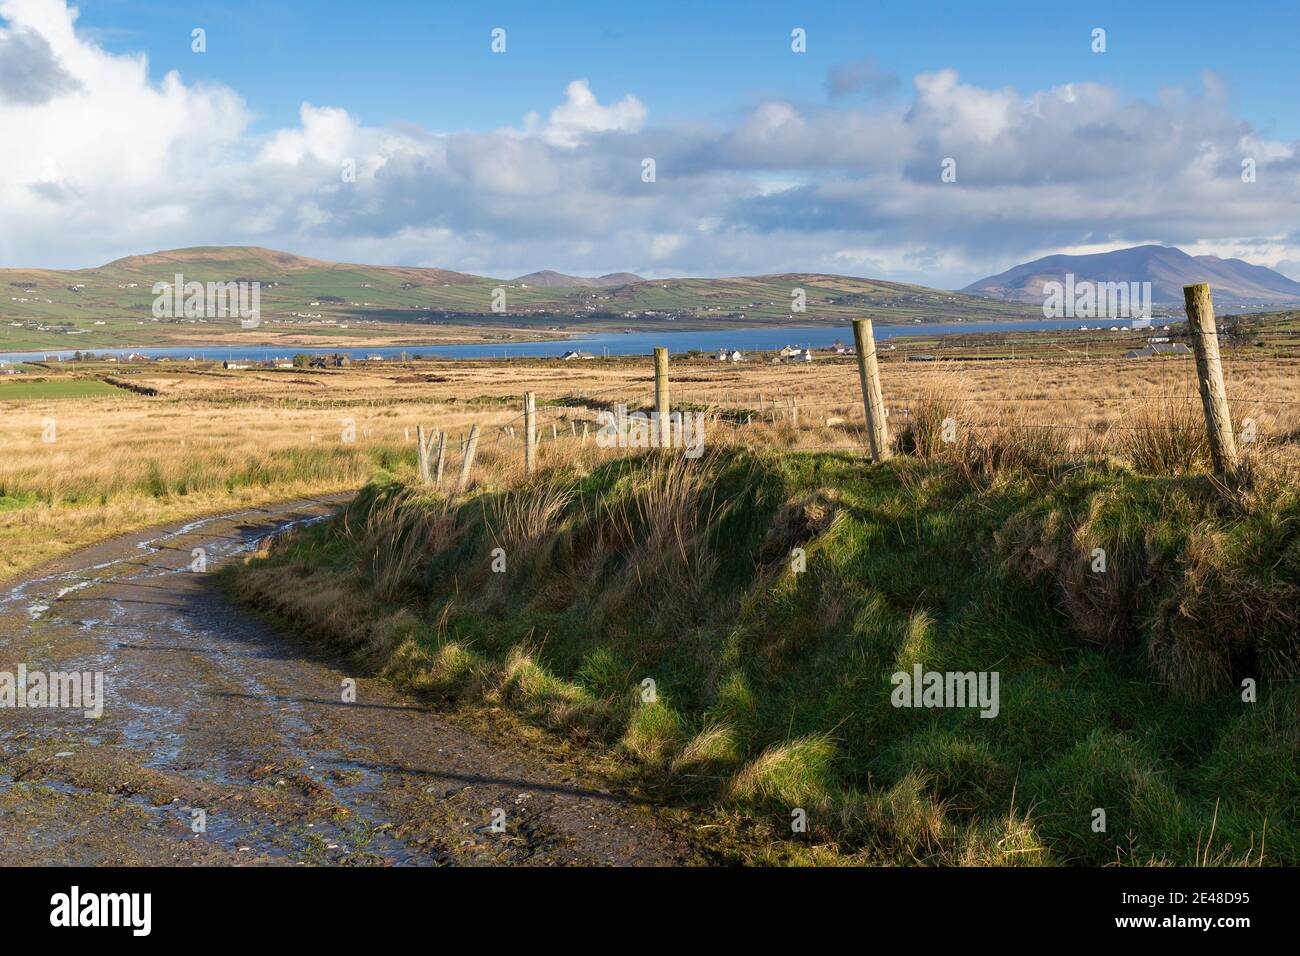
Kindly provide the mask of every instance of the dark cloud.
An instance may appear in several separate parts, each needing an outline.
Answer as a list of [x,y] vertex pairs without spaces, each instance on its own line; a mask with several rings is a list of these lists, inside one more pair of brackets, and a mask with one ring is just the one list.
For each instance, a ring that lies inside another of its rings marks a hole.
[[47,41],[37,33],[25,30],[15,30],[0,36],[0,100],[25,106],[39,106],[58,96],[80,89],[80,84],[57,61]]

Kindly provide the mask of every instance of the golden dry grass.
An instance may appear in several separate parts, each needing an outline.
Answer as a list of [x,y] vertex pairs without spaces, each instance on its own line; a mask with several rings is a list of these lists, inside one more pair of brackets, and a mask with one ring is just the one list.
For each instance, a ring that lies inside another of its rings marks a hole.
[[[538,393],[541,468],[576,460],[580,470],[621,452],[595,442],[596,414],[618,403],[649,410],[654,396],[649,357],[566,363],[552,360],[426,361],[323,370],[235,370],[179,364],[105,367],[103,371],[158,391],[154,398],[128,393],[100,398],[7,402],[0,393],[0,578],[106,535],[207,512],[357,487],[381,472],[412,479],[416,425],[449,433],[444,490],[454,483],[465,435],[474,423],[482,429],[473,481],[509,486],[523,476],[522,392]],[[1109,358],[975,362],[907,362],[886,354],[880,372],[894,436],[934,409],[939,396],[968,435],[1004,434],[1041,434],[1040,448],[1122,454],[1143,464],[1161,463],[1188,450],[1150,440],[1170,423],[1195,426],[1199,408],[1191,359],[1126,360]],[[672,404],[706,414],[706,444],[753,443],[791,449],[862,450],[863,416],[855,362],[851,357],[820,360],[804,365],[673,360]],[[1230,352],[1224,368],[1235,422],[1252,421],[1259,441],[1291,452],[1300,433],[1300,376],[1293,361]],[[57,440],[46,441],[52,419]],[[95,374],[85,367],[67,374]]]

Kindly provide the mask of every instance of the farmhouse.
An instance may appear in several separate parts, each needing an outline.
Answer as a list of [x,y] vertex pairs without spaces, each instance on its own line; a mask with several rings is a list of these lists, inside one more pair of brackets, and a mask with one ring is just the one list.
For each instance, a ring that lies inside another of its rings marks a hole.
[[596,358],[593,353],[574,350],[568,350],[560,358],[565,361],[578,360],[588,360]]
[[1191,354],[1191,349],[1186,345],[1181,343],[1155,342],[1143,348],[1131,350],[1125,353],[1125,358],[1147,357],[1157,355],[1182,354]]
[[719,350],[716,356],[716,360],[724,362],[728,361],[733,362],[739,362],[744,360],[743,354],[737,350],[733,350],[729,351],[724,348]]

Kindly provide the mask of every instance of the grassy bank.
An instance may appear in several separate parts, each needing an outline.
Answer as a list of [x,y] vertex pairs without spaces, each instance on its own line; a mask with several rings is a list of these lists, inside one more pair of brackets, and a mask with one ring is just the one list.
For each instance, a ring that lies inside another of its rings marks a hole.
[[[621,755],[629,779],[666,799],[702,802],[765,828],[756,859],[987,864],[1239,864],[1300,863],[1300,693],[1296,689],[1300,508],[1294,488],[1257,478],[1255,489],[1228,495],[1203,477],[1142,475],[1116,463],[1043,465],[1022,447],[1014,463],[899,458],[883,467],[840,455],[727,451],[694,462],[650,456],[614,460],[582,472],[559,468],[524,484],[452,504],[398,484],[373,485],[341,518],[283,540],[232,575],[232,588],[245,600],[420,692],[503,704],[560,735]],[[896,708],[892,675],[923,671],[998,672],[997,716],[968,707]],[[1242,680],[1256,681],[1256,701],[1243,701]],[[791,831],[800,809],[807,814],[808,833]]]

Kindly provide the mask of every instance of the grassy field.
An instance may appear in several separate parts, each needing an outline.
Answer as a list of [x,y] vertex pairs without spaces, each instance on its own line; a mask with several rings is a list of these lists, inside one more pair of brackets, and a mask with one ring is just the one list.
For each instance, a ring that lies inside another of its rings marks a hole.
[[[0,502],[0,576],[109,533],[214,509],[360,486],[373,477],[413,475],[415,426],[448,431],[452,466],[472,423],[484,429],[473,481],[485,486],[516,480],[522,467],[520,394],[527,389],[539,395],[543,463],[568,462],[577,450],[595,453],[594,440],[583,446],[582,428],[595,429],[597,413],[621,403],[647,409],[654,398],[648,359],[630,358],[571,363],[541,360],[386,363],[325,370],[222,369],[209,363],[76,364],[0,380]],[[952,417],[973,434],[1011,421],[1040,427],[1078,447],[1117,442],[1160,425],[1161,414],[1185,415],[1195,387],[1191,359],[1126,360],[1094,354],[1087,359],[1021,345],[1016,361],[961,361],[962,348],[953,346],[953,361],[906,362],[911,346],[882,354],[882,377],[893,430],[903,430],[935,392],[963,397]],[[775,366],[758,360],[735,365],[677,357],[673,362],[672,393],[676,408],[704,410],[708,441],[751,437],[755,445],[788,450],[861,452],[864,437],[855,363],[852,358],[822,359],[807,366]],[[1289,454],[1300,431],[1293,364],[1246,347],[1225,351],[1229,392],[1237,421],[1253,421],[1261,446]],[[136,386],[152,395],[106,385],[101,376]]]
[[8,402],[25,402],[34,400],[84,398],[117,394],[117,390],[111,385],[97,379],[58,377],[51,378],[37,377],[15,377],[11,380],[0,380],[0,404]]

